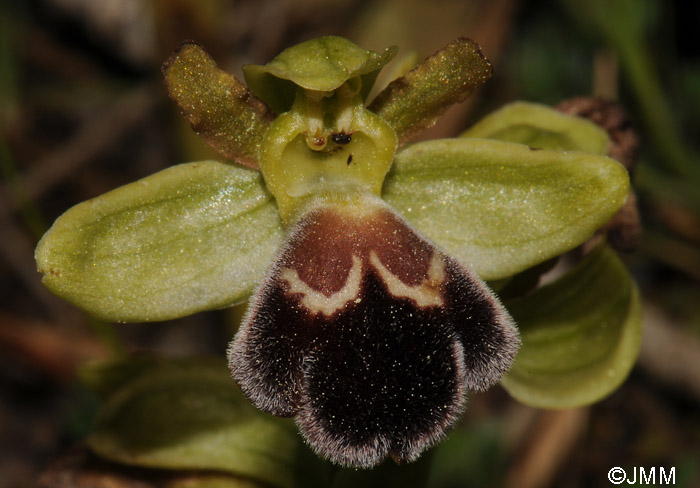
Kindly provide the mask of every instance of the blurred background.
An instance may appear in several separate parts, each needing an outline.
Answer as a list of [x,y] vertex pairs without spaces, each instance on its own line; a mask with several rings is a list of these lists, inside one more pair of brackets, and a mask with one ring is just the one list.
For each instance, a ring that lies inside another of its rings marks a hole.
[[554,105],[570,97],[597,95],[617,99],[628,112],[642,140],[634,179],[644,231],[638,250],[623,256],[638,282],[644,298],[645,334],[640,361],[625,384],[608,398],[590,407],[567,411],[541,411],[521,405],[499,388],[473,397],[463,421],[434,460],[428,484],[433,487],[608,487],[607,473],[613,466],[675,469],[676,486],[700,488],[700,76],[700,3],[693,0],[460,0],[2,0],[0,8],[0,488],[31,486],[88,432],[98,401],[76,381],[75,369],[85,361],[106,358],[119,348],[178,356],[223,354],[241,310],[211,312],[165,323],[116,325],[97,323],[43,289],[32,255],[36,242],[56,217],[74,204],[177,163],[217,157],[189,128],[163,90],[160,65],[183,40],[192,38],[205,46],[221,67],[241,77],[240,64],[266,62],[287,46],[319,35],[340,34],[374,51],[396,43],[404,54],[414,51],[422,59],[460,35],[475,39],[496,68],[493,78],[466,102],[454,108],[420,138],[455,136],[490,110],[517,99]]

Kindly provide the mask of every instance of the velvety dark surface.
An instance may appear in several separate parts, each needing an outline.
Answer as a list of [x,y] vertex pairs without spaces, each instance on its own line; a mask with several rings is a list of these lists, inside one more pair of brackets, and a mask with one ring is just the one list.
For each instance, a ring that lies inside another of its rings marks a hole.
[[[312,212],[291,231],[290,241],[255,298],[248,316],[231,349],[231,363],[234,376],[244,392],[259,408],[277,415],[296,415],[301,431],[316,451],[342,465],[370,467],[389,455],[398,461],[414,459],[442,436],[463,410],[468,390],[481,390],[495,383],[509,367],[517,350],[518,338],[509,316],[480,280],[431,245],[390,212],[383,209],[358,218],[340,217],[330,209]],[[314,285],[313,265],[324,264],[318,271],[334,277],[330,291],[321,284],[310,287],[329,296],[349,281],[351,256],[361,257],[362,277],[357,294],[331,314],[310,311],[303,303],[303,293],[290,293],[288,283],[279,277],[283,269],[301,270],[302,282]],[[368,256],[373,252],[400,282],[427,283],[438,290],[441,303],[421,306],[412,298],[395,296]],[[430,278],[428,263],[435,257],[441,261],[442,276]],[[324,236],[339,234],[337,239],[314,239],[314,235],[323,231]]]

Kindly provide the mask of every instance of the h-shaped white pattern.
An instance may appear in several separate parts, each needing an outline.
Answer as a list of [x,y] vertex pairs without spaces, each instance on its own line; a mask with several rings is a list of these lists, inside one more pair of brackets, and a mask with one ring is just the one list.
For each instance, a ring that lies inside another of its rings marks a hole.
[[301,304],[305,307],[313,314],[322,313],[329,316],[346,305],[345,304],[351,300],[358,299],[362,277],[362,262],[357,256],[353,255],[352,258],[353,263],[343,288],[331,295],[327,296],[321,292],[315,290],[301,280],[296,270],[289,268],[283,268],[280,273],[280,278],[289,284],[287,294],[302,294]]
[[[288,283],[287,294],[302,294],[301,303],[312,314],[322,313],[329,316],[341,309],[349,302],[353,300],[358,303],[363,273],[361,259],[353,254],[352,259],[352,265],[343,288],[329,296],[312,288],[300,278],[296,270],[289,268],[283,268],[278,277]],[[390,294],[397,298],[408,298],[414,301],[419,308],[444,305],[440,289],[440,285],[445,279],[444,261],[437,251],[433,254],[427,276],[420,284],[411,286],[406,284],[384,266],[375,252],[371,250],[369,258],[370,264],[375,268]]]
[[390,294],[397,298],[408,298],[413,300],[419,308],[444,305],[439,286],[445,279],[444,261],[438,253],[434,251],[428,272],[428,277],[422,280],[420,284],[412,286],[407,285],[385,267],[381,262],[377,255],[372,251],[370,254],[370,262],[379,273],[380,276],[386,285]]

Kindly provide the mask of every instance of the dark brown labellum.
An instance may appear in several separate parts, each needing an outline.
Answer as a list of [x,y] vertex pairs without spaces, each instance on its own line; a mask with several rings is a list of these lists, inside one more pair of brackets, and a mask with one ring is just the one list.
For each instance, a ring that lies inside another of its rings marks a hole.
[[413,461],[426,449],[442,438],[464,409],[467,390],[483,390],[494,384],[510,368],[519,344],[518,334],[508,314],[481,280],[415,232],[389,208],[374,202],[352,212],[346,208],[325,206],[311,211],[292,228],[287,242],[253,300],[245,320],[231,346],[229,356],[233,376],[249,399],[263,411],[282,416],[295,416],[299,428],[315,451],[339,464],[354,467],[373,467],[389,455],[398,461]]

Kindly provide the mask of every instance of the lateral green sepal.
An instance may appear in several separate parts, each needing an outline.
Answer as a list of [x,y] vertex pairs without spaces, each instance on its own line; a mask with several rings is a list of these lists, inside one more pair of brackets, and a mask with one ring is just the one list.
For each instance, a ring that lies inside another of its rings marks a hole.
[[263,275],[282,238],[283,232],[278,212],[258,172],[214,161],[205,161],[175,166],[77,205],[59,217],[39,243],[35,255],[39,271],[44,274],[43,282],[53,292],[98,318],[110,321],[129,322],[165,320],[234,304],[247,298]]
[[441,246],[451,255],[472,268],[484,279],[493,280],[510,276],[569,250],[582,243],[613,216],[626,200],[629,189],[629,178],[625,169],[616,161],[606,157],[582,153],[532,149],[525,145],[486,139],[459,138],[422,142],[408,146],[399,152],[385,182],[382,197],[420,231]]

